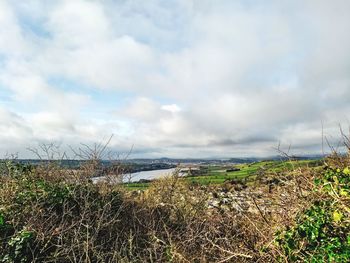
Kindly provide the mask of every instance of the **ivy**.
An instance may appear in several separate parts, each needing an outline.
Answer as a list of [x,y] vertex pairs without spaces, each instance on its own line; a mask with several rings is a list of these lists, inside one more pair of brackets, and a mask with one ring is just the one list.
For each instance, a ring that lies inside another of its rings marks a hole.
[[20,263],[30,262],[30,259],[28,258],[29,252],[29,248],[34,239],[34,235],[33,232],[23,229],[13,236],[10,239],[7,243],[7,247],[8,247],[5,254],[0,254],[0,262],[7,263],[17,262]]
[[350,169],[346,168],[342,170],[326,167],[324,174],[315,180],[316,192],[320,193],[319,198],[312,203],[310,207],[298,215],[294,227],[285,230],[281,232],[276,233],[276,240],[277,246],[281,248],[288,260],[292,262],[296,261],[305,262],[350,262],[350,232],[349,203],[350,175]]

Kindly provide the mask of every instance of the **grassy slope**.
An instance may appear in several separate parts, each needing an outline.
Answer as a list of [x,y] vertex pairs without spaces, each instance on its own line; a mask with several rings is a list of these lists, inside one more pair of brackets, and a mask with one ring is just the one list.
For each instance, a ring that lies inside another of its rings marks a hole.
[[[207,174],[199,176],[194,176],[186,177],[183,179],[190,183],[205,185],[212,184],[221,184],[226,181],[233,180],[241,180],[246,178],[248,181],[254,179],[260,170],[261,171],[271,173],[277,173],[287,169],[288,170],[299,167],[306,166],[312,166],[317,165],[318,161],[316,160],[302,160],[300,161],[263,161],[250,164],[243,164],[235,166],[241,169],[240,171],[227,172],[222,166],[209,166]],[[147,183],[132,183],[130,184],[126,184],[126,187],[130,189],[145,189],[150,185]]]

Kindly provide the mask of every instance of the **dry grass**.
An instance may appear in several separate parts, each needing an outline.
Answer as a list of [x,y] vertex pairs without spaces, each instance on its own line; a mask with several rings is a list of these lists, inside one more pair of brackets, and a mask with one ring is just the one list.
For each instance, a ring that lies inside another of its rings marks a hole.
[[[287,261],[281,250],[274,243],[276,231],[293,225],[296,215],[315,199],[313,191],[313,180],[320,171],[314,168],[300,168],[284,173],[263,175],[268,179],[242,190],[235,191],[233,186],[222,189],[206,187],[195,187],[187,184],[176,176],[155,181],[147,191],[137,194],[131,193],[116,185],[105,183],[95,185],[88,178],[95,168],[93,164],[84,168],[84,173],[77,174],[65,171],[54,166],[42,166],[30,171],[20,171],[15,167],[5,176],[0,177],[0,212],[6,223],[0,229],[0,258],[5,262],[276,262],[277,258]],[[240,205],[211,208],[207,205],[212,192],[224,191],[230,191],[234,194],[243,194],[250,209],[237,209]],[[31,234],[29,238],[23,238],[27,232]]]

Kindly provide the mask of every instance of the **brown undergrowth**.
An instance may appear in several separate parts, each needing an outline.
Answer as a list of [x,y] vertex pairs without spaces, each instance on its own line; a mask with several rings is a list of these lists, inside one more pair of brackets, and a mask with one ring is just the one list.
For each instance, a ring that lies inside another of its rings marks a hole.
[[[217,187],[188,185],[176,175],[156,181],[152,185],[148,190],[138,194],[132,193],[117,185],[105,183],[94,184],[85,176],[65,172],[56,166],[30,167],[8,162],[3,165],[0,180],[0,262],[263,262],[290,261],[283,251],[276,244],[276,232],[294,225],[296,216],[315,199],[313,180],[322,171],[318,168],[297,167],[292,171],[281,172],[277,174],[265,174],[263,182],[258,180],[254,185],[238,191],[231,185]],[[217,201],[218,206],[209,206],[213,199],[229,193],[234,197],[228,201],[225,199]],[[236,201],[235,196],[241,196],[240,202]]]

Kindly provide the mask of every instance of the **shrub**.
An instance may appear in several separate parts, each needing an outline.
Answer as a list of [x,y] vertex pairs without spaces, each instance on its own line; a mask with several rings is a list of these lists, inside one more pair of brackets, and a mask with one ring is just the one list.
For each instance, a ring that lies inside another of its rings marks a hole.
[[282,250],[286,257],[290,261],[315,262],[349,262],[350,260],[350,198],[350,169],[347,167],[343,169],[337,168],[333,168],[326,166],[323,174],[315,179],[315,198],[310,207],[299,213],[296,219],[295,226],[278,234],[277,241],[278,245]]
[[[334,169],[327,167],[324,173],[313,182],[315,170],[306,168],[272,175],[280,181],[270,192],[266,185],[259,182],[235,193],[232,187],[199,186],[187,183],[176,175],[153,182],[147,190],[131,193],[119,186],[107,183],[93,184],[88,178],[95,173],[84,166],[84,175],[77,173],[70,174],[65,170],[53,164],[40,167],[25,167],[7,161],[0,169],[0,241],[0,262],[161,262],[275,262],[277,258],[295,261],[321,262],[325,260],[336,261],[347,260],[349,248],[349,169]],[[241,206],[244,202],[250,209],[222,209],[218,207],[208,206],[209,199],[214,197],[213,192],[231,192],[230,196],[242,199],[240,204],[236,199],[225,200]],[[278,245],[276,250],[272,245],[276,228],[285,228],[277,236]],[[295,224],[285,229],[297,212]],[[315,193],[310,192],[310,185],[314,185]]]
[[102,262],[124,257],[123,251],[115,249],[123,247],[130,233],[127,229],[132,230],[132,225],[125,219],[130,216],[131,209],[127,209],[128,204],[124,202],[121,192],[111,187],[109,191],[101,192],[99,187],[86,180],[77,183],[64,180],[54,181],[37,174],[34,170],[26,171],[22,169],[20,173],[11,173],[7,176],[0,178],[0,258],[2,262],[24,262],[43,261],[47,262],[54,261],[59,262],[76,261],[87,259],[98,262]]
[[60,172],[51,168],[45,175],[45,169],[41,167],[25,170],[8,163],[9,173],[0,177],[0,262],[149,262],[211,262],[235,260],[242,262],[252,262],[259,256],[258,249],[262,237],[245,218],[235,212],[223,213],[219,211],[207,211],[207,189],[197,188],[182,182],[176,176],[155,182],[148,191],[137,198],[115,186],[110,184],[102,184],[96,185],[87,179],[76,180],[69,177],[59,176]]

